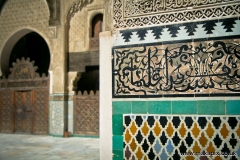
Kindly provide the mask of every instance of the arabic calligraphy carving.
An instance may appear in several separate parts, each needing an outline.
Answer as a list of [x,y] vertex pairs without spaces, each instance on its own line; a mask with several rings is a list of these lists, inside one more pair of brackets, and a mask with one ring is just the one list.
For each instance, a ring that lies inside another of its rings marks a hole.
[[[138,14],[151,13],[156,12],[167,11],[180,8],[190,7],[205,6],[210,4],[214,4],[223,2],[227,2],[223,0],[194,0],[196,1],[188,0],[143,0],[139,1],[133,0],[127,0],[125,1],[124,2],[125,12],[125,16],[130,16]],[[234,0],[226,0],[230,2]]]
[[114,73],[114,94],[117,98],[118,95],[155,95],[170,94],[174,95],[179,94],[194,94],[235,93],[240,93],[240,44],[221,41],[217,41],[212,43],[195,43],[193,47],[191,44],[173,45],[164,46],[164,45],[138,47],[129,49],[118,48],[120,49],[114,49],[113,69]]
[[149,26],[159,24],[165,24],[181,22],[194,21],[204,20],[213,18],[214,19],[226,17],[238,17],[240,13],[239,6],[240,8],[239,0],[225,0],[223,3],[223,0],[196,0],[192,1],[188,0],[125,0],[114,0],[113,6],[113,10],[114,16],[113,15],[114,25],[115,28],[126,28],[140,26]]

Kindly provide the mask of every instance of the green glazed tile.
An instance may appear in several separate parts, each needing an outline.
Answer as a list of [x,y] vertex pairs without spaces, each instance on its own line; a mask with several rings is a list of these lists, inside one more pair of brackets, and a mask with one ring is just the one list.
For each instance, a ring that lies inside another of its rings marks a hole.
[[113,150],[113,160],[123,160],[123,150]]
[[226,114],[235,115],[240,115],[240,100],[230,100],[226,101]]
[[115,134],[112,138],[114,139],[112,139],[113,141],[112,142],[113,150],[122,150],[123,148],[123,136],[116,135],[115,137]]
[[112,115],[112,131],[113,135],[123,135],[123,123],[122,114],[114,114],[116,115]]
[[208,100],[204,101],[199,101],[197,102],[197,106],[198,114],[201,115],[224,115],[225,113],[225,101],[219,100],[214,101]]
[[169,101],[149,101],[148,104],[148,113],[151,114],[171,114],[171,106],[170,108],[171,102]]
[[112,113],[115,114],[126,114],[131,113],[131,102],[123,101],[120,102],[120,101],[116,102],[113,102],[112,106],[113,104]]
[[172,101],[172,114],[197,114],[196,101]]
[[147,112],[147,104],[146,106],[147,102],[145,101],[132,101],[132,113],[135,114],[146,114]]

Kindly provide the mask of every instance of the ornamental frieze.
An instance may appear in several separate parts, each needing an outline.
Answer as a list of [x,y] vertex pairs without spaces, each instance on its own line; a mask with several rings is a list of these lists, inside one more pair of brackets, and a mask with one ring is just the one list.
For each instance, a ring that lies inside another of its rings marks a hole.
[[234,2],[234,0],[137,0],[125,0],[124,3],[124,8],[125,8],[124,12],[125,16],[131,16],[139,14],[151,13],[158,12],[175,10],[177,9],[191,7],[201,7],[211,5],[218,5],[224,3]]
[[180,0],[114,0],[113,8],[113,12],[114,28],[127,28],[136,27],[141,26],[139,27],[147,26],[168,24],[181,22],[198,21],[230,17],[238,17],[240,14],[240,0]]

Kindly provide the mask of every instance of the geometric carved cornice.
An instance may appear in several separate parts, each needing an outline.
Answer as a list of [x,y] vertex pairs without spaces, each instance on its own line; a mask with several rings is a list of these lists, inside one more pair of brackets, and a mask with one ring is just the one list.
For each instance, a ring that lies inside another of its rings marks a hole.
[[159,25],[175,23],[181,22],[198,21],[209,19],[216,19],[226,17],[236,17],[240,15],[240,0],[224,0],[212,1],[208,0],[204,1],[199,0],[193,1],[179,1],[157,0],[144,0],[140,1],[126,0],[114,0],[113,9],[113,14],[114,28],[123,28],[147,26]]

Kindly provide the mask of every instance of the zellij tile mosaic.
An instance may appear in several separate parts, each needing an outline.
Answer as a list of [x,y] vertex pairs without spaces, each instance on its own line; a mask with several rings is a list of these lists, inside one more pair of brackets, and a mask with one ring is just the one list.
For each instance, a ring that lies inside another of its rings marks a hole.
[[[240,159],[240,117],[218,116],[170,116],[148,115],[123,115],[124,127],[124,159],[129,160],[140,160],[144,159],[155,160],[175,160],[182,159],[191,160],[198,159],[201,157],[205,157],[205,159]],[[203,154],[213,154],[211,155],[200,155]],[[221,154],[225,155],[217,155],[217,153]]]

